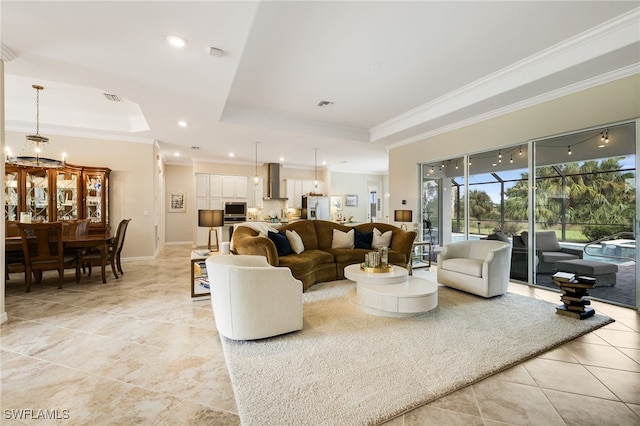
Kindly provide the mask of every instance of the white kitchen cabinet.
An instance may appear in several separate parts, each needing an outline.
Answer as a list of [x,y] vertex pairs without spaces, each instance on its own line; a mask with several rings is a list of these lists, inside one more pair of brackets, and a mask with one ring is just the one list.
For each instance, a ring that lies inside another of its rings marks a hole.
[[226,199],[241,199],[246,200],[248,197],[248,176],[222,176],[222,197]]
[[319,193],[323,194],[324,183],[319,180],[317,189],[314,186],[314,180],[292,179],[286,179],[285,183],[286,187],[286,192],[288,200],[287,203],[287,208],[302,208],[302,196],[311,193]]
[[264,204],[263,205],[264,190],[263,179],[260,178],[258,181],[258,186],[254,185],[254,178],[247,179],[247,187],[248,199],[247,204],[249,208],[262,208]]

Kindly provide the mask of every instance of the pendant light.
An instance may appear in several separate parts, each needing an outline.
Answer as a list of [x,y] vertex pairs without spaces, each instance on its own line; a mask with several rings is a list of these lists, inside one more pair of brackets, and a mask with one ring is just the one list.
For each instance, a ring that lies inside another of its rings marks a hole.
[[36,91],[36,134],[28,135],[26,137],[27,148],[29,152],[14,157],[9,151],[7,153],[6,162],[10,164],[35,167],[62,168],[65,164],[65,160],[66,154],[63,154],[63,161],[46,158],[41,157],[41,153],[46,147],[50,139],[39,134],[39,92],[45,88],[39,85],[31,85]]
[[258,146],[259,142],[257,140],[255,143],[255,168],[254,185],[254,189],[257,189],[259,184],[258,169]]
[[314,148],[314,188],[316,191],[318,187],[317,170],[317,154],[318,148]]

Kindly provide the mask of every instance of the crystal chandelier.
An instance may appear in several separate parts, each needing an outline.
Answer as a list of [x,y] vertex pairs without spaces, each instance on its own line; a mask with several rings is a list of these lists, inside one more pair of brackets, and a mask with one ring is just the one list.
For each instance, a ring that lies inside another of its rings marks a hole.
[[36,134],[26,135],[26,141],[28,153],[15,156],[7,150],[6,157],[7,164],[35,167],[62,168],[65,165],[64,156],[62,161],[48,158],[41,157],[41,153],[47,146],[50,139],[39,134],[39,92],[45,88],[39,85],[31,85],[36,91]]

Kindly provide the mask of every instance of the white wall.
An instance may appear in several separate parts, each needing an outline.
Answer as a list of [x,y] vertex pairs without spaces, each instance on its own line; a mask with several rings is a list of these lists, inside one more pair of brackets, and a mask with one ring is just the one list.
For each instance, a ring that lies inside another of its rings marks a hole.
[[548,136],[640,117],[640,74],[629,77],[498,117],[402,146],[390,149],[389,162],[390,211],[399,207],[401,199],[407,199],[407,208],[413,209],[415,215],[419,203],[418,164],[433,162],[480,151],[494,149]]
[[358,195],[358,207],[347,207],[343,198],[343,206],[342,215],[348,218],[352,215],[355,222],[363,222],[367,221],[369,204],[368,203],[368,186],[378,186],[378,194],[381,198],[381,214],[378,218],[378,222],[386,222],[386,218],[381,215],[384,214],[386,201],[384,195],[387,191],[385,183],[384,175],[331,172],[330,177],[330,187],[328,193],[331,196],[337,196]]
[[[195,207],[195,192],[193,166],[185,166],[165,165],[165,202],[162,209],[165,214],[165,242],[170,243],[187,242],[192,243],[193,237],[194,222],[197,222],[197,210]],[[169,198],[168,194],[172,192],[184,192],[187,198],[186,212],[169,213]]]
[[[153,144],[76,137],[46,134],[50,139],[48,156],[57,157],[62,151],[68,154],[67,162],[71,164],[111,168],[109,183],[111,232],[114,232],[120,220],[127,218],[132,219],[127,229],[126,239],[122,254],[122,258],[145,258],[154,256],[156,249],[156,226],[157,182],[155,178],[157,174],[156,157]],[[22,145],[27,133],[17,132],[6,132],[6,146],[12,147],[15,153]]]

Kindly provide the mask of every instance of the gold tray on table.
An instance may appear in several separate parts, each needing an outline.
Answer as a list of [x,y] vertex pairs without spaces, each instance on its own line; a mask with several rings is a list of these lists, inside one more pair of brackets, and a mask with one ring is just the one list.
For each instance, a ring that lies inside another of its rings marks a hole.
[[371,267],[367,266],[363,263],[360,264],[360,269],[363,271],[373,273],[387,273],[392,272],[393,269],[393,265],[388,265],[385,267]]

